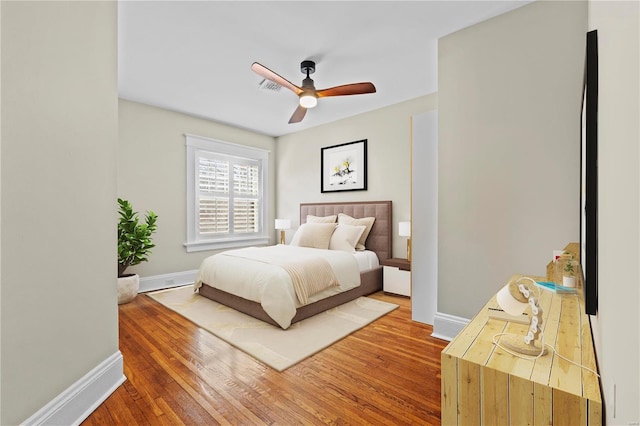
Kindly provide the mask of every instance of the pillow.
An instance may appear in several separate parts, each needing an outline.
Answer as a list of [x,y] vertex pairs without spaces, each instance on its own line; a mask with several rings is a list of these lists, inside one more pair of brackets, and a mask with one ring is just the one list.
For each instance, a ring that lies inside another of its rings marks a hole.
[[370,232],[375,220],[375,217],[371,217],[359,218],[357,219],[343,213],[338,213],[338,224],[352,225],[356,226],[363,225],[367,227],[360,237],[358,242],[356,246],[356,250],[365,250],[365,242]]
[[330,240],[336,226],[336,223],[305,223],[298,228],[295,233],[290,245],[296,246],[316,248],[324,249],[328,249]]
[[333,215],[321,217],[312,215],[307,215],[306,222],[307,223],[336,223],[336,215]]
[[355,248],[362,234],[366,230],[366,225],[358,225],[360,226],[340,224],[334,230],[329,243],[329,250],[339,250],[354,253],[356,252]]

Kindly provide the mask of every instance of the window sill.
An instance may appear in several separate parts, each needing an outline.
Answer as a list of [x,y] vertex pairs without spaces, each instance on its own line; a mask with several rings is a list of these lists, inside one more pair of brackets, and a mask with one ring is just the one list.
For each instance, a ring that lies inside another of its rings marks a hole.
[[189,242],[183,244],[187,253],[222,249],[246,247],[256,245],[266,245],[270,243],[269,238],[265,237],[256,237],[258,238],[239,239],[219,241],[211,241]]

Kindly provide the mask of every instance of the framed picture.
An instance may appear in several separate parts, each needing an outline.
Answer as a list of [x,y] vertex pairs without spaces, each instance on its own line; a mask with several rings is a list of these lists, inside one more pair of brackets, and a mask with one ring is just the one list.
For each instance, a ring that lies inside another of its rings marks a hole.
[[333,146],[321,148],[321,192],[349,191],[358,190],[367,190],[367,139],[351,142]]

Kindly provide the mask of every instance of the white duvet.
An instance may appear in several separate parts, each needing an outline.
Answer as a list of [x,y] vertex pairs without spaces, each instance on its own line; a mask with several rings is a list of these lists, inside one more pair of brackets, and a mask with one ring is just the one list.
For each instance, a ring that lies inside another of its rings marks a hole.
[[253,247],[227,251],[206,258],[201,265],[194,286],[196,291],[204,283],[218,289],[261,304],[264,311],[284,329],[289,327],[297,309],[301,305],[295,293],[290,276],[282,267],[248,259],[253,256],[262,259],[275,256],[290,261],[301,261],[305,259],[321,257],[328,261],[339,283],[337,287],[331,287],[309,298],[309,303],[360,286],[360,269],[354,255],[343,251],[318,249],[286,245],[277,245],[266,247]]

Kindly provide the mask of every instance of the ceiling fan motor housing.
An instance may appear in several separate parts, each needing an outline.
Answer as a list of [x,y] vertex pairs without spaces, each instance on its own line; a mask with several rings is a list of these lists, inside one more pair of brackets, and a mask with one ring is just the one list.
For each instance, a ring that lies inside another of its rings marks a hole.
[[315,91],[314,81],[310,78],[308,77],[304,79],[302,83],[302,88],[305,89],[310,89],[311,91]]

